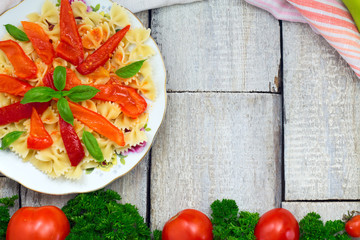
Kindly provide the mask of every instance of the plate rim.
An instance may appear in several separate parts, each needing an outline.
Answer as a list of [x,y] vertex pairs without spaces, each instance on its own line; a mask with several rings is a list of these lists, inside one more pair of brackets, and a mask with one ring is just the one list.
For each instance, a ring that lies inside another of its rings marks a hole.
[[[164,108],[163,115],[160,122],[159,126],[153,136],[152,140],[148,149],[141,158],[137,162],[134,166],[127,171],[116,177],[110,181],[102,185],[91,190],[75,191],[58,193],[54,192],[49,193],[34,189],[33,189],[22,182],[11,177],[6,174],[0,170],[0,173],[4,176],[20,184],[28,189],[38,193],[58,196],[91,192],[99,190],[109,185],[127,174],[132,171],[135,167],[139,165],[148,154],[151,150],[154,143],[161,127],[163,124],[167,110],[167,92],[166,88],[167,82],[167,75],[165,63],[159,47],[157,43],[151,35],[148,37],[154,42],[161,60],[165,78],[164,79],[164,86],[163,90],[164,94]],[[141,20],[134,13],[124,6],[111,0],[100,0],[103,1],[108,1],[113,4],[114,3],[125,8],[134,18],[136,18],[143,28],[146,28]],[[20,5],[25,2],[30,1],[31,0],[22,0],[22,1],[0,14],[0,17],[9,12],[13,10]],[[38,169],[37,170],[44,174],[46,174]],[[16,153],[11,152],[14,154]]]

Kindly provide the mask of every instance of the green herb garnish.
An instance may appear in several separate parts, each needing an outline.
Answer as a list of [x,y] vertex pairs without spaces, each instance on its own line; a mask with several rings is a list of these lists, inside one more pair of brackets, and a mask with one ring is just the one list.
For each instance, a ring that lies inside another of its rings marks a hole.
[[31,89],[27,92],[26,92],[22,101],[21,100],[21,104],[24,104],[36,102],[47,102],[51,100],[56,94],[56,91],[53,89],[48,87],[40,86],[41,87],[36,87]]
[[16,201],[18,199],[18,195],[15,195],[10,198],[9,197],[1,198],[0,201],[0,239],[5,239],[7,227],[10,220],[9,207],[13,207],[15,203],[15,199]]
[[96,169],[94,168],[89,168],[85,170],[86,174],[90,174]]
[[126,162],[125,159],[127,156],[124,156],[120,154],[119,156],[120,158],[120,163],[124,165],[125,165]]
[[56,8],[57,6],[58,8],[61,4],[61,0],[57,0]]
[[80,85],[74,87],[70,90],[68,95],[67,95],[71,101],[76,102],[84,101],[92,98],[99,92],[101,91],[93,87],[85,85]]
[[89,152],[92,157],[99,162],[102,162],[104,159],[104,157],[100,147],[96,139],[90,132],[86,131],[83,132],[82,141],[84,142],[85,146]]
[[65,206],[62,208],[70,223],[71,231],[66,240],[107,239],[121,240],[134,239],[151,239],[151,231],[144,221],[143,217],[141,217],[136,206],[129,204],[122,204],[118,202],[121,198],[119,194],[112,190],[99,190],[99,191],[78,195],[73,199],[69,200]]
[[10,24],[6,24],[5,27],[8,33],[15,39],[21,41],[29,41],[29,39],[25,33],[25,32],[21,30],[15,26]]
[[53,79],[54,85],[57,90],[61,91],[65,88],[66,82],[66,68],[61,66],[57,66],[54,71],[53,75]]
[[12,132],[11,132],[5,135],[2,139],[2,145],[0,149],[3,150],[4,150],[8,147],[14,142],[18,139],[20,138],[20,136],[25,132],[23,131],[14,131]]
[[254,233],[255,227],[259,219],[259,213],[252,213],[243,211],[239,212],[239,208],[234,200],[225,199],[221,201],[217,200],[211,204],[212,213],[211,216],[212,218],[214,239],[241,239],[254,240],[256,239]]
[[100,8],[100,4],[97,4],[95,7],[91,6],[92,10],[95,12],[97,12]]
[[151,128],[149,128],[148,129],[147,124],[145,124],[144,129],[144,130],[148,132],[149,131],[151,131]]
[[140,70],[143,65],[143,63],[147,60],[139,60],[141,61],[134,62],[126,66],[119,69],[115,72],[119,77],[124,78],[130,78],[136,75]]
[[66,84],[66,68],[61,66],[57,66],[54,71],[53,77],[53,81],[55,88],[60,91],[57,91],[49,87],[44,87],[44,86],[32,88],[25,94],[23,100],[20,102],[23,104],[37,102],[48,102],[54,98],[58,99],[57,106],[61,117],[67,122],[73,125],[74,118],[70,108],[68,101],[63,97],[67,96],[70,100],[75,102],[84,101],[92,98],[100,91],[94,87],[82,85],[71,88],[69,91],[64,91]]
[[63,119],[63,120],[72,125],[73,125],[74,119],[74,117],[69,106],[69,104],[67,100],[64,98],[62,97],[58,99],[57,106],[60,115]]
[[300,240],[321,239],[345,240],[351,240],[351,239],[344,230],[345,228],[345,223],[340,220],[330,221],[326,221],[325,226],[321,219],[320,215],[314,212],[310,212],[299,222],[300,230],[300,236],[301,234]]

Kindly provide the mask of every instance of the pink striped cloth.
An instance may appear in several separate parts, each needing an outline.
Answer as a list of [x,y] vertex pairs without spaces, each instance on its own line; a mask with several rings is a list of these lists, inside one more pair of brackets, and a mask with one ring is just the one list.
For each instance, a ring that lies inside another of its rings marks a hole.
[[260,0],[244,0],[249,3],[266,10],[276,17],[278,19],[297,22],[305,22],[309,23],[311,27],[325,38],[330,45],[336,49],[339,53],[347,62],[360,79],[360,34],[349,12],[341,0]]

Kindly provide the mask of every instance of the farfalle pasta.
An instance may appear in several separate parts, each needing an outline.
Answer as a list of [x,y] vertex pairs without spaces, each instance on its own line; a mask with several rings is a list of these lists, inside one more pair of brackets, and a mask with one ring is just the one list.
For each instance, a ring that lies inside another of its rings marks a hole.
[[[96,98],[78,102],[80,106],[100,115],[112,124],[123,133],[125,144],[121,146],[80,121],[75,117],[73,128],[81,141],[84,131],[89,132],[95,137],[104,157],[104,161],[98,163],[84,146],[85,156],[78,165],[72,166],[63,141],[60,129],[60,114],[55,100],[50,101],[48,107],[40,114],[43,125],[53,142],[50,147],[40,150],[28,149],[27,142],[31,126],[30,119],[24,119],[16,122],[0,125],[0,138],[13,131],[24,131],[21,137],[12,143],[9,148],[25,161],[29,161],[37,168],[51,177],[56,178],[62,176],[71,179],[77,179],[81,177],[85,169],[98,167],[102,168],[116,164],[116,154],[126,153],[131,149],[140,145],[143,146],[147,139],[145,128],[149,117],[147,110],[136,117],[131,117],[126,114],[120,102]],[[152,76],[152,71],[150,63],[146,60],[138,73],[129,78],[121,78],[114,73],[119,69],[140,60],[148,59],[156,52],[145,43],[150,36],[150,29],[140,28],[130,29],[107,61],[91,73],[84,75],[77,72],[77,66],[57,55],[49,65],[45,64],[30,41],[18,41],[8,34],[4,35],[3,40],[11,40],[20,45],[24,52],[34,63],[37,69],[36,77],[26,80],[32,87],[47,86],[44,79],[50,70],[60,66],[64,66],[81,85],[90,85],[96,87],[116,84],[134,89],[139,94],[150,101],[154,101],[156,97],[156,91]],[[114,3],[109,10],[103,9],[96,12],[90,11],[88,6],[82,1],[72,1],[71,7],[76,21],[77,28],[84,52],[84,59],[88,58],[121,29],[131,24],[126,9]],[[45,0],[40,13],[32,13],[27,16],[27,21],[38,24],[44,31],[48,37],[54,49],[58,47],[61,40],[60,17],[60,8],[49,0]],[[4,52],[0,49],[0,74],[5,74],[14,78],[18,77],[15,73],[13,65]],[[0,92],[0,108],[20,102],[23,96],[12,95],[4,92]],[[19,29],[23,30],[20,24]]]

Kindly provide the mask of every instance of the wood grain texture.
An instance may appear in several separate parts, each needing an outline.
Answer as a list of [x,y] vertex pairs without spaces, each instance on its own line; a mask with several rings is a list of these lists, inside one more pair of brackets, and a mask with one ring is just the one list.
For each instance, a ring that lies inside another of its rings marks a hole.
[[169,93],[167,115],[152,151],[151,186],[151,225],[153,229],[162,228],[166,220],[179,211],[186,208],[195,208],[209,214],[210,210],[210,204],[217,199],[228,198],[236,200],[241,209],[261,212],[280,205],[281,179],[280,161],[281,137],[281,122],[280,95],[274,94],[201,93]]
[[298,221],[311,212],[316,212],[321,216],[323,221],[334,220],[341,220],[344,214],[347,214],[348,211],[356,210],[360,210],[360,202],[283,202],[282,207],[292,212]]
[[[8,178],[4,177],[0,177],[0,198],[9,197],[20,194],[19,193],[19,184],[12,180]],[[17,210],[19,209],[19,201],[18,199],[15,203],[14,207],[10,207],[9,210],[10,216]]]
[[[148,156],[146,156],[131,172],[110,184],[106,187],[117,191],[121,195],[123,203],[127,202],[133,204],[137,206],[141,215],[144,217],[146,216],[147,196],[147,192]],[[53,205],[61,207],[66,204],[67,201],[75,196],[75,194],[56,196],[39,193],[30,190],[23,187],[21,189],[22,198],[22,202],[23,206],[34,206]],[[136,14],[144,24],[146,26],[148,26],[148,12],[143,12]]]
[[244,1],[224,0],[210,0],[186,5],[179,5],[153,10],[151,23],[152,35],[158,44],[163,55],[169,76],[167,88],[171,91],[245,91],[277,92],[279,87],[278,72],[280,61],[280,31],[278,21],[268,13],[260,10],[248,4]]
[[360,114],[360,83],[346,63],[332,47],[320,36],[315,34],[308,25],[283,22],[284,46],[284,87],[285,123],[284,127],[285,139],[284,143],[285,149],[285,200],[342,199],[359,199],[360,193],[360,124],[359,120]]

